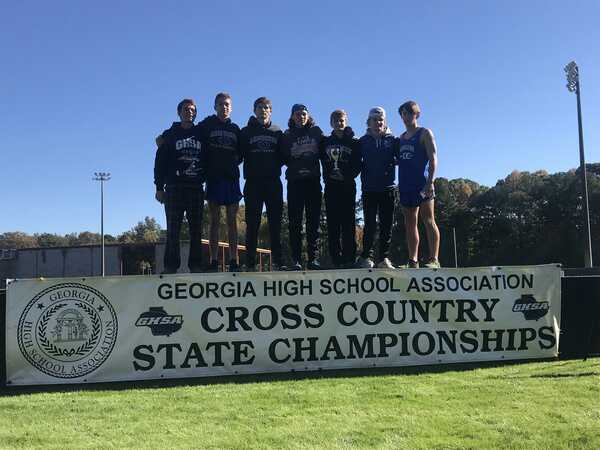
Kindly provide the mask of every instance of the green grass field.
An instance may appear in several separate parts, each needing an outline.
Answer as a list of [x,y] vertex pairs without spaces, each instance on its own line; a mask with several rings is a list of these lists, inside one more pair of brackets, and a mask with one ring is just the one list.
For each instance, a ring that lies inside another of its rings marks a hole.
[[287,377],[258,377],[251,380],[228,379],[221,383],[199,381],[171,383],[167,385],[119,386],[107,385],[91,390],[55,389],[51,392],[3,390],[0,397],[0,448],[103,448],[294,449],[507,449],[546,449],[563,448],[600,449],[600,357],[588,360],[524,363],[501,366],[424,368],[368,372],[321,373],[294,379]]

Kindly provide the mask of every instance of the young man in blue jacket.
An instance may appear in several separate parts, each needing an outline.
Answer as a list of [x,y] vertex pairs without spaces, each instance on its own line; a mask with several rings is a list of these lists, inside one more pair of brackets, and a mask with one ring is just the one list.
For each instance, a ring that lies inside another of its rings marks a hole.
[[180,265],[180,230],[185,212],[189,226],[190,246],[188,265],[191,272],[201,272],[202,245],[201,241],[204,194],[203,185],[206,176],[204,155],[201,142],[202,138],[200,129],[194,126],[196,114],[196,105],[192,99],[184,99],[177,105],[177,111],[181,121],[176,123],[162,134],[159,140],[160,144],[156,153],[154,170],[155,196],[156,200],[164,204],[167,224],[167,236],[164,260],[164,273],[176,273]]
[[395,198],[395,139],[387,125],[385,110],[379,106],[370,110],[367,122],[368,129],[365,135],[360,138],[360,144],[362,164],[361,172],[362,198],[365,227],[363,237],[363,247],[361,257],[358,262],[359,267],[367,268],[375,266],[373,245],[378,219],[379,233],[378,259],[377,268],[394,268],[389,258]]
[[330,123],[333,129],[331,135],[324,138],[320,149],[321,161],[325,186],[325,204],[326,208],[329,252],[335,268],[350,268],[354,266],[356,255],[356,242],[355,238],[356,218],[356,187],[355,178],[360,172],[361,159],[360,154],[360,147],[352,129],[348,125],[348,117],[345,111],[341,110],[331,112]]
[[424,268],[440,268],[438,257],[440,236],[434,215],[434,202],[435,194],[434,185],[435,173],[437,166],[437,150],[435,140],[431,130],[418,126],[417,120],[420,116],[420,107],[413,101],[407,101],[400,106],[398,111],[406,127],[406,131],[397,140],[398,156],[398,172],[400,201],[403,211],[409,257],[408,262],[404,267],[414,268],[419,267],[418,256],[419,239],[418,224],[419,216],[425,227],[429,248],[429,258],[425,261]]

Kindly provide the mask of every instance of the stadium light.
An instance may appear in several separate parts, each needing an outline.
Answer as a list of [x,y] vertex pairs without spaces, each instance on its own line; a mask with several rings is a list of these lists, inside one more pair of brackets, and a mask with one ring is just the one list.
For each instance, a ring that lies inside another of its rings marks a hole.
[[110,180],[112,174],[105,172],[95,172],[93,180],[96,181],[100,181],[101,189],[101,273],[103,278],[105,275],[105,253],[104,230],[104,211],[103,188],[104,182]]
[[564,68],[567,79],[566,87],[571,92],[575,92],[577,101],[578,126],[579,138],[580,168],[582,186],[583,190],[585,223],[586,231],[586,242],[584,254],[585,267],[593,267],[593,260],[591,242],[591,234],[589,212],[589,206],[587,180],[585,162],[583,136],[582,119],[580,93],[580,89],[579,69],[575,61],[571,61]]

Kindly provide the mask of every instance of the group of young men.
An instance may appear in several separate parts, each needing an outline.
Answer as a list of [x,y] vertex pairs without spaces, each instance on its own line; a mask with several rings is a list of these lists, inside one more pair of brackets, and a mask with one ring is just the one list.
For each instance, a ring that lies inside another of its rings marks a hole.
[[[191,272],[218,271],[218,235],[222,206],[226,211],[229,246],[229,271],[239,271],[237,216],[239,201],[244,197],[246,229],[246,271],[256,270],[256,247],[263,206],[266,210],[271,246],[273,270],[303,270],[302,245],[302,229],[305,216],[308,270],[319,270],[319,230],[322,196],[321,176],[323,176],[329,250],[334,268],[370,267],[394,268],[389,257],[394,208],[397,192],[403,211],[408,250],[407,268],[419,268],[418,252],[419,242],[418,222],[419,216],[425,226],[430,252],[422,267],[438,268],[439,233],[434,216],[434,178],[437,165],[436,145],[431,130],[417,126],[420,107],[413,101],[404,102],[398,110],[407,130],[398,137],[393,136],[388,126],[385,110],[380,107],[371,108],[368,115],[366,133],[358,140],[348,124],[348,116],[344,110],[333,111],[330,116],[331,134],[326,137],[314,121],[305,105],[295,103],[285,132],[271,122],[272,102],[266,97],[259,97],[253,104],[254,114],[242,130],[231,120],[232,102],[230,94],[218,93],[214,105],[215,113],[195,125],[196,105],[192,99],[183,99],[176,108],[180,119],[158,137],[154,171],[157,200],[165,205],[167,237],[164,261],[165,273],[175,273],[180,265],[180,232],[184,214],[189,225],[190,247],[188,265]],[[283,208],[283,188],[280,178],[282,166],[286,168],[289,239],[292,261],[287,267],[283,265],[281,246],[281,223]],[[356,229],[356,178],[360,173],[365,230],[361,254],[357,260]],[[201,247],[202,219],[205,198],[210,212],[210,263],[206,269],[203,265]],[[245,181],[243,196],[240,188],[240,166],[242,162]],[[373,260],[377,226],[379,230],[377,261]]]

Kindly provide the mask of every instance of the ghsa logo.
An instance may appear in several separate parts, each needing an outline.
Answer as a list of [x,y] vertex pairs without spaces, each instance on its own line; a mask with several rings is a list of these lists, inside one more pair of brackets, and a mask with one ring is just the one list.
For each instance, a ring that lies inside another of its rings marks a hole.
[[514,312],[521,312],[526,320],[537,320],[543,317],[548,313],[549,309],[549,302],[545,301],[537,302],[533,295],[529,294],[523,294],[519,299],[515,300],[512,310]]
[[182,315],[170,315],[165,311],[163,307],[150,307],[148,311],[141,313],[135,323],[136,326],[141,327],[146,326],[150,328],[152,335],[157,336],[169,336],[173,333],[178,331],[182,328],[183,320]]

